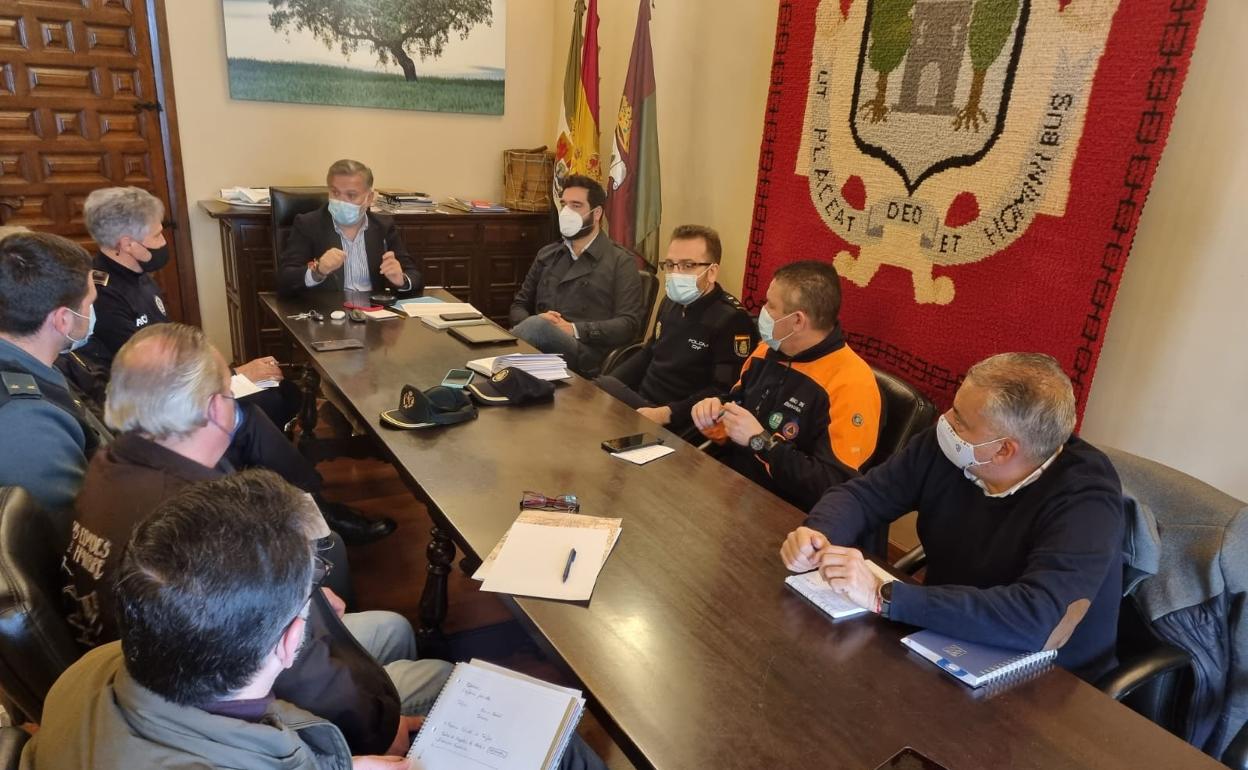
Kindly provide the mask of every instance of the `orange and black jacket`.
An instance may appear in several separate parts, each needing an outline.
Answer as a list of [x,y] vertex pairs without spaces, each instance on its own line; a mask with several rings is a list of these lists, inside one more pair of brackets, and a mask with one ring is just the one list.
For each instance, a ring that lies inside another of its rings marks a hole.
[[[760,343],[743,366],[740,379],[725,399],[738,402],[754,414],[763,428],[780,440],[771,449],[756,453],[746,447],[727,442],[725,461],[733,468],[804,511],[809,510],[828,488],[859,475],[858,469],[874,453],[880,424],[881,398],[874,376],[868,364],[845,344],[839,326],[816,345],[791,358]],[[725,434],[718,424],[707,434],[719,440]]]

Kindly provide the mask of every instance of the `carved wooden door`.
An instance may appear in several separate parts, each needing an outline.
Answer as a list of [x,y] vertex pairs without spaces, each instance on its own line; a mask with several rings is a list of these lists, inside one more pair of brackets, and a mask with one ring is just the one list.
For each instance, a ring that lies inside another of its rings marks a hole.
[[162,120],[155,73],[161,61],[154,59],[150,31],[158,6],[143,0],[0,0],[0,197],[23,199],[8,223],[64,235],[95,251],[83,222],[83,203],[93,189],[117,185],[142,187],[160,198],[166,205],[166,236],[172,253],[169,266],[155,275],[165,294],[171,318],[198,324],[198,298],[184,296],[184,288],[193,287],[193,278],[179,273],[191,271],[189,248],[181,260],[176,249],[189,240],[173,237],[182,196],[171,198],[171,179],[181,179],[167,168],[169,117]]

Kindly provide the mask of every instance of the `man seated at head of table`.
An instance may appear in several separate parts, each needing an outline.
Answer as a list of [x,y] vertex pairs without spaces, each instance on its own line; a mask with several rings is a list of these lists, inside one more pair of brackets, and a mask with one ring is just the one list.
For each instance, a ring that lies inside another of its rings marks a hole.
[[327,171],[328,203],[316,209],[296,216],[279,258],[278,291],[287,297],[314,290],[364,293],[389,291],[405,294],[419,294],[423,288],[422,277],[391,217],[369,211],[376,196],[372,169],[358,161],[343,158],[333,163]]
[[594,376],[610,350],[634,342],[648,319],[635,257],[608,238],[601,228],[606,195],[600,183],[588,177],[573,174],[564,179],[558,225],[564,239],[540,249],[510,308],[511,332],[545,353],[562,354],[570,368],[585,376]]
[[[865,476],[831,489],[783,544],[780,557],[788,569],[799,572],[816,569],[851,601],[888,618],[974,642],[1027,651],[1058,649],[1056,663],[1091,681],[1113,667],[1123,563],[1124,514],[1119,479],[1107,456],[1072,433],[1077,419],[1071,380],[1052,357],[1034,353],[1007,353],[991,357],[971,367],[950,408],[933,427],[915,437],[905,448]],[[925,584],[880,583],[856,549],[841,547],[868,529],[885,526],[911,510],[918,510],[917,531],[927,556]]]
[[874,453],[880,423],[881,397],[871,368],[845,343],[839,321],[841,297],[838,275],[830,263],[800,260],[776,270],[759,317],[760,344],[745,363],[738,382],[728,393],[693,404],[691,420],[706,436],[724,444],[727,464],[800,509],[808,510],[829,487],[858,476],[858,468]]
[[[318,516],[299,491],[268,472],[254,470],[182,488],[137,525],[121,558],[115,590],[120,641],[103,645],[84,655],[61,675],[48,693],[39,732],[23,747],[22,770],[142,770],[161,768],[247,768],[251,770],[405,770],[409,735],[423,723],[421,716],[400,717],[393,742],[369,756],[356,756],[336,724],[284,700],[274,688],[277,680],[297,663],[309,638],[309,616],[326,569],[308,535],[318,526]],[[605,766],[579,739],[574,739],[561,759],[560,770],[599,770]]]
[[722,253],[720,237],[712,227],[684,225],[674,228],[665,261],[659,263],[664,272],[666,297],[660,305],[653,335],[640,352],[595,381],[600,387],[653,421],[679,431],[688,428],[692,405],[708,396],[727,392],[736,381],[742,364],[754,347],[756,336],[752,319],[736,298],[717,283]]

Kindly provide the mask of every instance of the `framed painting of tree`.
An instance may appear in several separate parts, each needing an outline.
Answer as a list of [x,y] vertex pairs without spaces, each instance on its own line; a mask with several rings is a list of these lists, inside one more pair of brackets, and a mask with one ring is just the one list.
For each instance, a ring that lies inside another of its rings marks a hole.
[[506,18],[506,0],[222,0],[230,93],[233,99],[501,115],[504,107]]

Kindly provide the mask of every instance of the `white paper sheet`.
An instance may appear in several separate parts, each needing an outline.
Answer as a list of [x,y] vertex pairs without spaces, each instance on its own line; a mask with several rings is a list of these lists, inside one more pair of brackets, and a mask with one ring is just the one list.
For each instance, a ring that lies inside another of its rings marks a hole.
[[232,394],[235,399],[241,398],[261,392],[262,388],[242,374],[234,374],[231,378],[230,384]]
[[629,461],[637,465],[642,465],[675,452],[673,448],[661,445],[652,445],[622,452],[612,453],[615,457]]
[[[578,527],[556,527],[518,522],[509,529],[506,541],[482,586],[482,590],[509,594],[567,600],[585,600],[591,598],[597,577],[603,565],[602,555],[608,548],[611,533],[605,529]],[[562,578],[569,553],[574,548],[577,554],[565,582]]]

